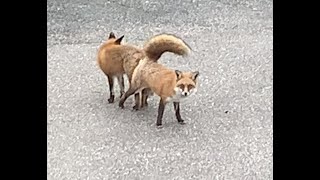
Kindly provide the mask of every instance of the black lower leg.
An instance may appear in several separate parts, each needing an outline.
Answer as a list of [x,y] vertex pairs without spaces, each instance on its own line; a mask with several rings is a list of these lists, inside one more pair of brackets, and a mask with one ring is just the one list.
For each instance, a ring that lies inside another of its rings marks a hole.
[[124,93],[124,80],[123,76],[119,76],[121,77],[118,77],[118,81],[120,86],[120,99]]
[[178,102],[173,102],[175,111],[176,118],[180,124],[184,124],[184,120],[181,118],[180,111],[180,103]]
[[145,106],[148,106],[148,101],[147,103],[148,95],[143,95],[143,102],[142,100],[143,104],[143,108]]
[[142,107],[147,106],[148,105],[147,101],[149,92],[149,89],[144,89],[142,92]]
[[161,126],[162,124],[162,119],[165,107],[165,104],[163,100],[161,99],[159,103],[158,110],[157,123],[156,124],[157,126]]
[[133,96],[136,96],[134,97],[135,101],[135,105],[133,107],[134,110],[139,110],[140,104],[140,98],[139,93],[137,93]]
[[119,107],[124,108],[124,103],[128,97],[134,93],[136,93],[134,92],[138,89],[129,88],[121,98],[119,102]]
[[114,101],[114,96],[113,92],[114,94],[113,89],[114,84],[113,81],[113,77],[111,76],[106,76],[108,77],[108,81],[109,87],[110,96],[108,100],[109,103],[113,103]]

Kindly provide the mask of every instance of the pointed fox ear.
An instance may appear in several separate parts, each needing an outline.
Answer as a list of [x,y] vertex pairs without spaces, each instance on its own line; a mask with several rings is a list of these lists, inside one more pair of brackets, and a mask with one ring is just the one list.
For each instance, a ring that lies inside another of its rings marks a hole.
[[120,45],[122,40],[124,36],[125,35],[122,36],[115,41],[115,43]]
[[199,74],[199,71],[194,71],[196,72],[192,72],[192,79],[195,80],[196,80]]
[[113,32],[110,32],[108,40],[109,39],[114,38],[115,39],[116,38]]
[[175,70],[175,72],[178,80],[179,79],[182,77],[182,72],[178,70]]

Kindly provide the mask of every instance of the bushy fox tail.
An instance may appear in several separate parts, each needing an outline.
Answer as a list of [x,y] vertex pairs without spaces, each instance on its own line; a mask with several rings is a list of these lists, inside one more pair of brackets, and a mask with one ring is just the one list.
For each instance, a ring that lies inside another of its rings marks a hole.
[[182,55],[183,56],[188,54],[191,50],[191,49],[188,44],[181,39],[173,35],[167,34],[161,34],[154,36],[146,42],[143,49],[144,49],[146,55],[149,59],[153,61],[157,61],[161,56],[164,52],[171,52],[178,55]]

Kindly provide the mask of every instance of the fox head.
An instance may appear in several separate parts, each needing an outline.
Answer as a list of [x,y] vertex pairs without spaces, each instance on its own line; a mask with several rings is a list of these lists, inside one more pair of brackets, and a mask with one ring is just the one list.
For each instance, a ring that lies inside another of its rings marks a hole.
[[175,70],[175,71],[177,78],[176,86],[174,89],[176,95],[180,95],[180,97],[187,97],[193,94],[197,91],[197,80],[199,73],[198,71],[192,72],[182,72],[178,70]]
[[106,44],[111,44],[120,45],[122,40],[124,36],[124,35],[119,38],[116,38],[116,37],[113,32],[110,32],[109,36],[106,42]]

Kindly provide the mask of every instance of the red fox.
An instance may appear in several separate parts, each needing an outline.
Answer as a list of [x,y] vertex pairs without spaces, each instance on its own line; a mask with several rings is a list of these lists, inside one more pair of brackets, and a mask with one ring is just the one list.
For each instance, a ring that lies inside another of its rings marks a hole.
[[[184,124],[184,120],[181,118],[180,111],[180,101],[188,97],[193,94],[197,91],[197,80],[199,73],[198,71],[192,72],[182,72],[178,70],[173,70],[168,68],[163,65],[156,63],[157,59],[160,57],[163,52],[161,47],[154,46],[154,50],[158,49],[159,53],[157,55],[155,51],[151,54],[146,53],[146,57],[140,61],[138,65],[135,69],[133,73],[132,79],[130,83],[130,87],[121,98],[119,103],[119,107],[124,108],[124,103],[129,96],[142,90],[147,88],[148,89],[160,96],[160,100],[158,108],[158,115],[156,124],[158,127],[162,125],[162,118],[165,106],[169,102],[173,102],[175,111],[176,118],[180,124]],[[189,46],[187,45],[181,40],[180,42],[182,43],[179,53],[181,55],[186,55],[190,50]]]
[[[126,74],[128,78],[130,84],[132,80],[133,73],[139,62],[146,57],[151,57],[156,64],[157,61],[164,52],[171,52],[179,55],[183,55],[189,48],[181,39],[172,35],[166,34],[162,34],[151,37],[145,44],[143,48],[141,49],[131,45],[125,45],[121,44],[124,35],[117,39],[112,31],[109,35],[108,40],[103,44],[101,46],[98,51],[98,55],[97,59],[99,66],[104,73],[108,79],[110,93],[110,97],[108,100],[109,104],[114,102],[113,79],[116,77],[118,80],[120,87],[120,98],[124,92],[124,84],[123,75]],[[145,90],[140,91],[135,94],[135,105],[133,108],[137,110],[141,107],[147,105],[147,99],[150,92],[148,88],[144,89]]]
[[106,76],[107,76],[108,80],[110,94],[110,98],[108,100],[109,104],[114,102],[114,90],[113,92],[114,84],[114,78],[116,77],[120,86],[120,98],[124,92],[124,81],[123,76],[125,72],[123,66],[123,61],[118,55],[116,49],[119,49],[120,47],[121,42],[124,36],[119,37],[117,40],[113,32],[109,33],[109,37],[105,43],[101,45],[98,51],[97,61],[99,66]]

